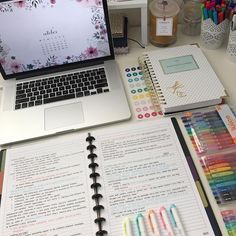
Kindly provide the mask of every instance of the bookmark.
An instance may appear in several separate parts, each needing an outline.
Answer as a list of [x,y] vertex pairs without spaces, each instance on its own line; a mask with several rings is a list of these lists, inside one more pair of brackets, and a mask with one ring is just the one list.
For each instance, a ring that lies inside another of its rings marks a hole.
[[170,207],[170,213],[176,226],[178,229],[181,235],[182,236],[186,236],[183,225],[181,221],[180,217],[175,204],[172,204]]
[[138,236],[148,236],[146,232],[146,230],[144,218],[142,214],[138,214],[136,218],[137,232],[138,230]]
[[163,225],[168,234],[168,236],[173,236],[175,235],[170,221],[166,210],[165,207],[161,207],[160,210],[160,214]]
[[158,225],[154,210],[149,210],[148,213],[148,221],[153,235],[157,236],[161,236],[161,235]]
[[127,217],[126,217],[123,222],[123,236],[133,236],[132,224],[130,219]]

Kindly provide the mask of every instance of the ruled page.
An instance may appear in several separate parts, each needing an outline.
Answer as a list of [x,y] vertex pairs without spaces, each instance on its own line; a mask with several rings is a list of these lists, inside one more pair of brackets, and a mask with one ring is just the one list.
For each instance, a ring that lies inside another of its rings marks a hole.
[[87,158],[87,154],[84,150],[85,138],[81,139],[77,136],[69,138],[59,138],[48,139],[34,143],[14,148],[10,148],[7,152],[4,181],[3,196],[1,204],[0,231],[0,235],[9,236],[56,236],[89,236],[95,235],[95,229],[93,225],[96,227],[91,216],[92,207],[89,201],[91,198],[88,194],[89,183],[88,182],[87,164],[85,161]]
[[158,224],[164,236],[166,233],[160,219],[159,210],[163,205],[168,210],[171,204],[175,204],[180,214],[186,234],[191,236],[214,235],[198,193],[187,162],[170,119],[166,118],[161,120],[142,122],[126,127],[120,127],[115,130],[105,131],[95,135],[97,141],[98,163],[100,159],[100,171],[102,186],[101,193],[105,196],[103,203],[105,207],[107,222],[106,226],[110,236],[122,236],[122,221],[127,215],[132,221],[133,232],[137,233],[135,225],[135,217],[138,213],[142,213],[145,218],[148,235],[151,235],[150,229],[147,222],[147,211],[152,208],[156,213],[158,220]]

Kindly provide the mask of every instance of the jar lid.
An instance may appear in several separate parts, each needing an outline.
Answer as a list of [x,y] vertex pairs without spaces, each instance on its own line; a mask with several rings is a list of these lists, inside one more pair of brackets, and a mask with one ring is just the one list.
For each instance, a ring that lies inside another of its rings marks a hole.
[[159,0],[154,0],[149,4],[149,8],[152,14],[156,16],[157,17],[171,17],[175,16],[179,13],[180,9],[178,5],[175,1]]

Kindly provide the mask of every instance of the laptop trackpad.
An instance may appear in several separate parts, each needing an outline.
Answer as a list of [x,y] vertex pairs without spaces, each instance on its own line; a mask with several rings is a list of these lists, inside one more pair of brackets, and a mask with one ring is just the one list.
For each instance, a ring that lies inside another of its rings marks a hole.
[[83,110],[81,102],[77,102],[79,103],[75,103],[58,106],[53,107],[49,108],[46,108],[44,112],[45,118],[45,130],[47,130],[69,126],[79,124],[84,122],[84,117]]

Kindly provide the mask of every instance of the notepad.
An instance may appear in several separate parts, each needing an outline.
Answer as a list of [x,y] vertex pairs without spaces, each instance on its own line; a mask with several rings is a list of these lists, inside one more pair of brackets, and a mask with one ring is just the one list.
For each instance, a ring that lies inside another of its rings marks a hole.
[[143,53],[139,60],[145,74],[145,81],[150,91],[155,104],[159,103],[163,112],[165,114],[207,106],[218,104],[222,102],[222,98],[226,96],[226,93],[224,88],[210,64],[200,48],[195,45],[185,45],[176,47],[156,50]]
[[[182,138],[176,120],[167,118],[159,121],[154,120],[102,128],[85,132],[72,133],[65,135],[13,146],[4,151],[6,159],[0,219],[0,234],[5,236],[16,235],[72,236],[76,235],[85,236],[105,235],[110,236],[122,236],[122,222],[125,217],[129,217],[134,227],[137,214],[142,214],[148,231],[148,235],[152,234],[147,222],[147,210],[152,209],[157,212],[160,207],[168,207],[175,202],[187,235],[196,236],[209,236],[220,235],[218,227],[209,204],[205,209],[195,183],[198,179],[196,171]],[[134,235],[138,235],[137,229],[133,227]],[[165,230],[161,228],[163,235]]]

